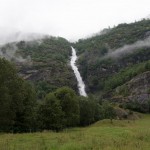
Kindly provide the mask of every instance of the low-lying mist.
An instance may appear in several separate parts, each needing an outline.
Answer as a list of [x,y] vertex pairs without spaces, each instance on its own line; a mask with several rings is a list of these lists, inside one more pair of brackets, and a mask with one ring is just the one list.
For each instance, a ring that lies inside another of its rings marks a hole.
[[15,62],[24,63],[31,62],[31,58],[32,57],[28,56],[25,58],[23,58],[18,52],[17,54],[18,48],[16,45],[16,43],[12,43],[10,44],[3,46],[5,47],[0,47],[0,57],[3,58],[7,59],[7,60]]
[[143,40],[140,40],[134,43],[129,45],[125,45],[122,47],[115,50],[111,50],[102,58],[111,58],[109,57],[114,58],[118,58],[130,53],[132,53],[137,50],[137,49],[146,47],[150,47],[150,35],[149,37]]
[[16,43],[22,41],[26,41],[26,44],[40,44],[42,39],[49,37],[48,35],[45,35],[33,33],[23,33],[19,32],[17,33],[6,35],[2,37],[2,34],[0,37],[0,57],[3,58],[4,58],[10,61],[22,63],[31,63],[31,56],[26,56],[28,57],[24,58],[20,55],[18,51],[19,51],[18,47],[17,47]]
[[46,35],[47,37],[47,35],[35,33],[26,33],[18,32],[10,33],[6,33],[0,32],[1,33],[0,36],[0,45],[5,45],[3,44],[9,43],[21,41],[23,40],[24,41],[32,41],[44,38]]

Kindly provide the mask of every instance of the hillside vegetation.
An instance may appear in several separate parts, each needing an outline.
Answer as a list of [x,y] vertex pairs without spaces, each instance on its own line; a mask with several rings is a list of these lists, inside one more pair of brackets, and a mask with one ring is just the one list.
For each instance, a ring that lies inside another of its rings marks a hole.
[[[15,63],[18,69],[20,77],[21,76],[25,79],[30,81],[35,85],[37,93],[38,93],[38,98],[41,99],[48,93],[53,91],[63,86],[68,86],[72,88],[77,91],[77,85],[75,77],[71,68],[69,64],[69,62],[71,54],[71,49],[70,44],[66,39],[58,37],[46,37],[43,39],[32,41],[22,41],[15,43],[11,43],[7,44],[1,48],[4,55],[7,59],[9,54],[9,60]],[[10,55],[13,51],[14,55]]]
[[[111,101],[113,91],[119,86],[123,85],[127,82],[131,80],[138,75],[150,70],[150,62],[149,64],[150,56],[150,20],[141,20],[143,21],[136,22],[129,24],[121,24],[116,27],[106,30],[105,34],[97,35],[87,39],[82,39],[74,44],[78,52],[79,58],[78,63],[79,69],[85,82],[86,86],[86,90],[90,93],[95,95],[101,99],[106,99]],[[148,101],[150,96],[148,90],[149,92],[149,86],[145,86],[145,96],[142,101]],[[122,95],[120,93],[120,97],[126,93],[122,91]],[[134,100],[136,104],[136,95]],[[140,87],[138,91],[140,93]],[[130,96],[130,91],[128,93]],[[138,86],[138,84],[135,85]]]
[[122,47],[122,49],[124,45],[130,45],[140,40],[143,40],[149,37],[150,33],[150,20],[141,20],[143,21],[133,23],[131,24],[121,24],[114,28],[110,29],[106,33],[102,35],[98,35],[87,39],[80,40],[74,45],[78,51],[78,54],[80,54],[80,58],[78,62],[80,71],[86,84],[88,92],[93,93],[98,92],[102,92],[104,87],[104,83],[107,78],[112,76],[119,72],[121,69],[125,69],[127,67],[133,66],[134,64],[141,63],[145,61],[150,60],[150,49],[149,47],[145,47],[141,48],[135,47],[135,50],[130,52],[130,46],[128,49],[129,53],[122,53],[118,56],[106,57],[109,53],[111,56],[111,52],[113,52],[117,49]]
[[17,132],[21,130],[27,131],[25,129],[34,128],[35,119],[34,118],[34,113],[36,102],[36,94],[34,88],[29,83],[22,79],[18,76],[14,66],[4,59],[0,59],[0,131],[6,132],[10,132],[14,131]]
[[[94,55],[98,57],[103,55],[107,52],[108,48],[114,50],[127,44],[131,44],[139,40],[141,40],[149,36],[150,36],[150,22],[149,18],[148,20],[144,20],[137,22],[136,22],[129,24],[123,23],[125,24],[120,24],[116,27],[107,29],[104,30],[106,30],[105,34],[101,34],[85,39],[80,39],[75,45],[77,49],[79,54],[86,52],[93,53],[93,51],[96,52]],[[100,55],[97,55],[98,54]]]

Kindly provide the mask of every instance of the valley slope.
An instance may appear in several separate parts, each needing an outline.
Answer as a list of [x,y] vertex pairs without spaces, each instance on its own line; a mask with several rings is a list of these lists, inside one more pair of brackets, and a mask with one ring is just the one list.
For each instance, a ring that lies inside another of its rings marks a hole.
[[[122,96],[122,102],[125,94],[128,92],[128,95],[132,95],[132,98],[128,99],[137,102],[138,100],[140,104],[144,102],[144,105],[147,104],[150,99],[149,86],[148,77],[144,76],[148,70],[149,72],[150,70],[150,20],[144,20],[146,19],[140,21],[129,24],[121,24],[113,28],[105,29],[105,34],[99,34],[95,36],[85,39],[81,39],[73,45],[78,50],[78,54],[80,57],[78,61],[79,69],[83,78],[85,82],[88,93],[92,94],[97,95],[98,99],[106,99],[111,101],[112,97],[116,97],[117,95],[115,91],[119,88],[119,86],[127,85],[129,83],[133,85],[132,89],[137,88],[139,89],[138,92],[133,92],[130,88],[121,92],[120,93],[120,99]],[[138,94],[143,92],[140,86],[140,82],[144,81],[148,82],[148,87],[144,82],[142,87],[144,90],[146,96],[141,96],[142,100],[139,101]],[[132,83],[136,78],[137,74],[138,75],[145,79],[139,80],[137,84]]]

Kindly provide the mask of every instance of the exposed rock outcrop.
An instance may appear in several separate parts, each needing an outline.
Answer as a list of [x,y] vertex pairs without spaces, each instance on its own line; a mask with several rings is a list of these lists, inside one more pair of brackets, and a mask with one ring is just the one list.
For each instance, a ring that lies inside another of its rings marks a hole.
[[131,105],[130,107],[134,107],[135,104],[137,108],[138,106],[140,110],[140,111],[144,112],[148,112],[150,109],[150,71],[147,71],[135,77],[131,80],[125,84],[119,87],[117,87],[113,93],[112,101],[121,103],[125,103]]

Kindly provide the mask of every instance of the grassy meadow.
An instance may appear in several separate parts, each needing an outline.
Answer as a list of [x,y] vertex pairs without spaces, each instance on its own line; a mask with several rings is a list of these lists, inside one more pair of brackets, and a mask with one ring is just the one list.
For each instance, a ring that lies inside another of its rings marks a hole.
[[59,133],[57,133],[49,131],[35,133],[19,134],[9,134],[1,133],[0,136],[0,150],[150,150],[150,115],[143,115],[140,119],[132,121],[124,120],[114,120],[112,125],[110,122],[110,120],[106,120],[100,121],[88,127],[82,128],[74,128],[65,130]]

